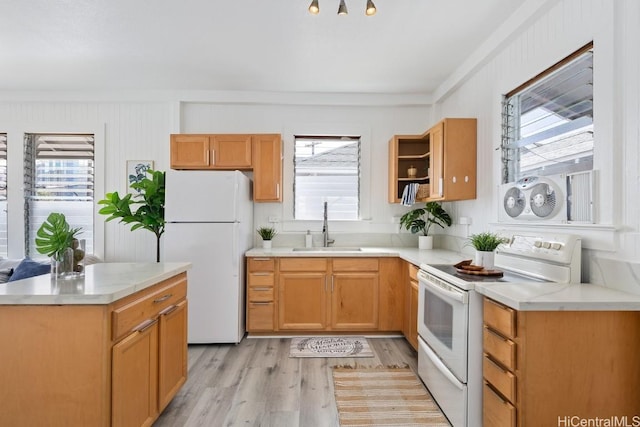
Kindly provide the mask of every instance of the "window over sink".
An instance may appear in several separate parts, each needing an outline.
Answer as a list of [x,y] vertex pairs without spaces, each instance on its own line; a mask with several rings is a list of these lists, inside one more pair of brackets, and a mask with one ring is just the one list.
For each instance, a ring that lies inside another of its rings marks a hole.
[[328,201],[329,216],[331,220],[358,220],[360,216],[361,156],[361,137],[352,135],[332,136],[294,135],[294,183],[293,187],[294,199],[294,220],[322,220],[323,214],[323,203]]

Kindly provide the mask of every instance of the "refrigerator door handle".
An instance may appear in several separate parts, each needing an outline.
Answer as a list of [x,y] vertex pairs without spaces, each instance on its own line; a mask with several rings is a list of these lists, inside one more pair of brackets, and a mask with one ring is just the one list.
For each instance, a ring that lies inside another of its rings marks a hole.
[[238,231],[238,225],[236,222],[233,226],[235,232],[233,233],[232,244],[232,265],[234,269],[234,271],[237,269],[238,265],[238,257],[236,256],[238,252],[238,238],[239,240]]

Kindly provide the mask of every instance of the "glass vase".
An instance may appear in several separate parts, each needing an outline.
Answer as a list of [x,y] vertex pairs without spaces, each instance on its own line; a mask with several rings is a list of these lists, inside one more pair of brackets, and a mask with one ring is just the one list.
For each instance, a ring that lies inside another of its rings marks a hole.
[[73,249],[69,247],[57,254],[51,257],[51,277],[52,281],[63,280],[74,277],[73,267],[74,263],[74,253]]

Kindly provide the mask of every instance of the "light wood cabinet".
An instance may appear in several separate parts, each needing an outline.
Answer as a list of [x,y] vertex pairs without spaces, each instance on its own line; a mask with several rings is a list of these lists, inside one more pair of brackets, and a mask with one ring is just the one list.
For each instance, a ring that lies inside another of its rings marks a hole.
[[[247,288],[248,296],[247,317],[248,331],[258,333],[296,330],[312,332],[325,331],[400,331],[402,327],[403,291],[396,285],[400,266],[398,259],[359,258],[315,258],[281,257],[274,259],[273,272],[262,271],[257,265],[258,258],[247,258],[248,273]],[[276,323],[272,323],[271,309],[275,311]],[[273,287],[264,285],[265,282],[274,283]],[[257,272],[270,276],[256,276]]]
[[417,351],[418,345],[417,317],[418,309],[418,278],[417,280],[418,267],[408,262],[404,264],[406,268],[404,277],[405,289],[405,300],[404,319],[403,332],[410,345]]
[[172,134],[170,139],[171,151],[171,168],[179,170],[253,170],[253,201],[258,202],[282,202],[282,142],[280,134]]
[[187,374],[187,329],[186,272],[180,274],[110,304],[84,305],[30,305],[2,306],[0,313],[0,338],[7,343],[19,343],[19,351],[3,350],[0,377],[5,387],[0,387],[3,409],[0,413],[0,425],[23,425],[142,426],[151,425],[161,411],[185,382]]
[[171,169],[196,169],[247,170],[252,168],[252,136],[244,134],[199,135],[193,134],[171,134]]
[[274,331],[275,321],[275,258],[265,257],[267,258],[249,258],[247,261],[247,316],[246,321],[248,332],[263,331]]
[[[394,136],[389,142],[389,185],[388,202],[393,203],[401,203],[404,188],[411,183],[420,184],[420,190],[415,201],[422,202],[434,200],[443,201],[474,199],[476,195],[477,147],[476,119],[466,118],[446,118],[438,123],[421,135]],[[408,171],[412,166],[417,169],[415,178],[408,175]]]
[[282,143],[280,134],[253,135],[253,165],[254,185],[253,189],[255,202],[282,202]]
[[630,420],[639,413],[640,391],[637,386],[640,381],[640,368],[636,356],[640,350],[640,312],[602,311],[517,311],[484,297],[483,364],[483,426],[519,426],[556,425],[563,419],[567,425],[571,416],[585,419],[625,417]]

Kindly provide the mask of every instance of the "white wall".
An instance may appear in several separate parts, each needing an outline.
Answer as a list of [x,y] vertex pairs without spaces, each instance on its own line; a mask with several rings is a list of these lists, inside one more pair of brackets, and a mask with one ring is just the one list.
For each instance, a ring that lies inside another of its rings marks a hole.
[[[594,167],[599,175],[596,190],[598,227],[562,227],[562,231],[574,232],[583,236],[584,252],[583,275],[586,279],[638,292],[638,280],[640,269],[636,263],[640,256],[639,146],[640,132],[640,49],[640,6],[636,0],[560,0],[546,2],[537,13],[537,17],[512,33],[507,42],[497,43],[493,51],[485,45],[487,54],[464,78],[442,90],[435,107],[437,117],[460,116],[474,116],[478,118],[478,198],[472,201],[455,203],[454,214],[473,217],[473,222],[468,231],[472,233],[496,227],[498,200],[496,189],[500,181],[500,151],[495,149],[500,145],[500,102],[503,94],[513,89],[592,40],[594,44],[594,134],[595,138]],[[622,277],[604,271],[602,259],[630,262],[618,266],[618,270],[630,273]],[[463,230],[453,228],[453,233],[462,236]]]

